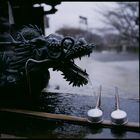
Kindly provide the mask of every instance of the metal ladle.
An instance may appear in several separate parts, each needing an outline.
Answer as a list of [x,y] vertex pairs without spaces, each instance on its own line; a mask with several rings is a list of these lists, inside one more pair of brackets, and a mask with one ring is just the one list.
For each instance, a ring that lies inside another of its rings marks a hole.
[[127,123],[128,121],[127,117],[127,113],[124,111],[120,109],[119,97],[118,93],[118,89],[119,88],[115,87],[115,100],[116,110],[111,113],[111,118],[112,124],[119,125],[123,125]]
[[100,110],[101,100],[101,93],[102,87],[100,84],[100,90],[97,100],[95,108],[93,109],[88,110],[87,114],[88,116],[88,121],[92,123],[101,123],[103,120],[103,116],[102,118],[103,114],[102,110]]

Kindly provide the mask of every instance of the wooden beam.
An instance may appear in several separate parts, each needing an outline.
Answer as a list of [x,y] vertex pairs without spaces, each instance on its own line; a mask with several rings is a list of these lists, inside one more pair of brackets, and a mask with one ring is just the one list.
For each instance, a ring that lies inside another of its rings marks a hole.
[[128,122],[127,124],[123,125],[121,125],[117,126],[112,124],[110,120],[105,120],[101,123],[100,124],[90,123],[87,119],[87,118],[80,117],[67,115],[61,114],[55,114],[43,112],[28,110],[20,109],[0,108],[0,112],[5,112],[12,113],[21,114],[34,117],[40,119],[47,119],[45,120],[49,119],[58,121],[64,121],[70,123],[68,122],[73,123],[77,123],[81,125],[85,124],[86,125],[92,125],[90,126],[97,125],[95,126],[99,125],[103,127],[117,127],[122,128],[120,127],[124,128],[129,131],[129,130],[132,131],[140,131],[140,127],[139,123],[133,122]]

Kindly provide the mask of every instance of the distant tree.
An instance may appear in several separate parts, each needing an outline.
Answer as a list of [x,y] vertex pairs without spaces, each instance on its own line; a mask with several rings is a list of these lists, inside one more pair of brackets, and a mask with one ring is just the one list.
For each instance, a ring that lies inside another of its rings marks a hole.
[[106,46],[106,49],[111,49],[109,50],[113,49],[112,50],[122,51],[120,50],[121,48],[120,49],[121,43],[121,39],[120,35],[112,33],[108,33],[104,34],[104,38],[103,36],[104,42],[104,46]]
[[117,2],[118,7],[114,9],[110,9],[106,11],[102,12],[102,14],[105,18],[106,23],[112,27],[113,29],[117,30],[120,36],[123,43],[125,42],[127,45],[128,46],[139,47],[139,14],[139,3],[137,2]]
[[76,39],[83,37],[84,37],[87,42],[89,43],[93,43],[95,44],[97,49],[102,48],[103,46],[103,40],[101,36],[97,34],[93,34],[93,33],[86,30],[81,29],[79,28],[67,27],[63,27],[59,29],[55,32],[58,34],[65,36],[71,36],[75,38]]
[[84,35],[88,32],[79,28],[67,27],[63,27],[61,28],[57,30],[56,29],[56,33],[60,34],[64,36],[72,36],[76,38],[83,35],[86,36]]

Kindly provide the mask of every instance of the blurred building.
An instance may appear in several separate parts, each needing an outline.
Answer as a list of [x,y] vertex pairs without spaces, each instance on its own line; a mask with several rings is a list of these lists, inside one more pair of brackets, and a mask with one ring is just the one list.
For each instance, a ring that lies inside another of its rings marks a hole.
[[[58,10],[54,7],[62,2],[58,1],[44,0],[8,0],[0,0],[0,29],[4,29],[4,28],[6,25],[11,27],[15,30],[17,30],[22,27],[22,25],[34,24],[38,26],[42,29],[43,32],[45,32],[45,27],[48,27],[49,25],[49,21],[47,17],[46,19],[46,15],[51,14],[53,14]],[[44,11],[42,4],[43,4],[51,6],[51,9],[47,11]],[[37,5],[39,6],[34,6]]]

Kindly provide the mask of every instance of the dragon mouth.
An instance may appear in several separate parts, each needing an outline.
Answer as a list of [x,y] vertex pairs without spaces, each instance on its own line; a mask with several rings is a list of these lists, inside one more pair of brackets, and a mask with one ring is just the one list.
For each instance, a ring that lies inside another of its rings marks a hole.
[[82,70],[80,67],[75,64],[73,64],[75,63],[71,61],[69,62],[62,62],[62,60],[60,64],[59,62],[59,68],[53,68],[53,70],[60,70],[62,73],[64,79],[69,82],[69,85],[72,84],[72,86],[77,86],[79,87],[87,84],[88,82],[88,73],[87,75],[86,70]]

